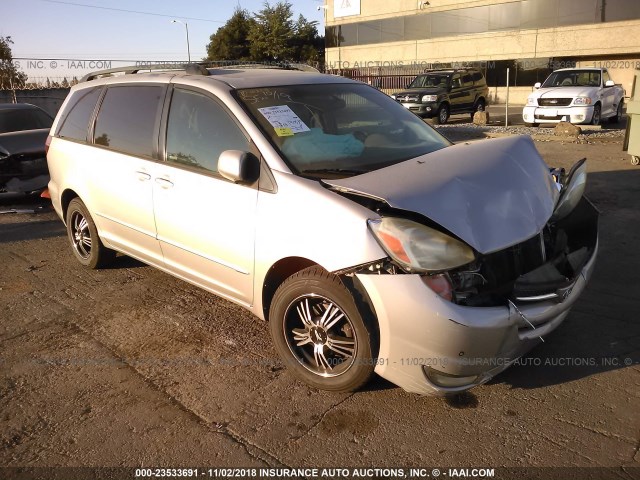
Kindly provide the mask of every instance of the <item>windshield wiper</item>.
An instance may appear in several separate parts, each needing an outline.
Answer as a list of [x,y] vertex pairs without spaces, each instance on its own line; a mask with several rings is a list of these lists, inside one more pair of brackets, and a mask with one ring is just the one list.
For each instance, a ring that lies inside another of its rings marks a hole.
[[304,174],[330,173],[343,174],[350,174],[357,175],[361,174],[368,173],[368,170],[363,170],[343,168],[324,168],[320,169],[311,169],[303,170],[299,173]]

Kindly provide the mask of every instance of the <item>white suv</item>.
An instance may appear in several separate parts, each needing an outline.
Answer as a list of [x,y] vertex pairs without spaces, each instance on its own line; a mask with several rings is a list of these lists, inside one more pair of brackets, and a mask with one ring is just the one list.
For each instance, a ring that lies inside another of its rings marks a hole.
[[373,87],[339,77],[284,69],[210,69],[191,64],[183,70],[143,73],[130,68],[125,75],[103,77],[99,71],[73,87],[54,123],[48,141],[49,189],[55,210],[65,223],[75,257],[85,266],[97,268],[122,252],[243,306],[269,322],[276,350],[294,374],[314,387],[336,391],[353,390],[364,384],[374,371],[410,392],[445,395],[481,384],[510,365],[560,324],[587,284],[597,252],[597,212],[583,195],[586,173],[582,162],[564,179],[555,180],[528,137],[514,137],[453,146],[416,116]]

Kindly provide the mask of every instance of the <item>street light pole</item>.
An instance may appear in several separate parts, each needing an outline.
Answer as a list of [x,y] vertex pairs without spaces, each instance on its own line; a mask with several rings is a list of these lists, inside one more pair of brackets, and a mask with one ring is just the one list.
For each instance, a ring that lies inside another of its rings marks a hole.
[[171,23],[179,23],[184,25],[185,27],[186,33],[186,37],[188,56],[188,60],[189,64],[191,62],[190,55],[190,47],[189,38],[188,23],[173,19]]

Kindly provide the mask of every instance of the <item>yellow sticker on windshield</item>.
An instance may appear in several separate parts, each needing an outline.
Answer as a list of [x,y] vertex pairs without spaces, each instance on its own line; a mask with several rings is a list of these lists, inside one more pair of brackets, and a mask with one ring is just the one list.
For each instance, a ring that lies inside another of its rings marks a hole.
[[276,135],[281,137],[284,136],[292,136],[295,134],[294,133],[291,128],[275,128],[275,131]]

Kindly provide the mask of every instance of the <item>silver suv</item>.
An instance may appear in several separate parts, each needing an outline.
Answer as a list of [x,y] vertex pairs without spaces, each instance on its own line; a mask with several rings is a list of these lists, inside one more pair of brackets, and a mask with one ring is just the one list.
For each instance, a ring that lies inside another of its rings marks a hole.
[[285,69],[209,69],[193,64],[182,70],[142,73],[130,68],[126,75],[91,75],[72,89],[53,125],[48,140],[49,189],[55,210],[65,223],[74,256],[86,267],[99,268],[121,252],[241,305],[268,322],[276,350],[293,373],[313,387],[336,391],[357,390],[374,372],[412,393],[445,394],[467,390],[500,373],[560,324],[587,284],[597,252],[597,211],[583,195],[586,178],[584,161],[566,175],[548,170],[528,136],[453,145],[400,104],[370,86],[336,76]]

